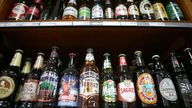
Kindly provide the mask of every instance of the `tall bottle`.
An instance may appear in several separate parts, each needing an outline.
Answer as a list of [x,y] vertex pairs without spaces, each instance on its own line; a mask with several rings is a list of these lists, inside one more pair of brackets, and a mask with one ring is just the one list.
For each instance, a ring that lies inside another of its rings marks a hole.
[[94,3],[92,9],[92,10],[91,14],[92,12],[91,17],[93,19],[103,19],[104,17],[103,5],[102,5],[100,0],[94,0]]
[[154,12],[153,8],[150,1],[148,0],[140,0],[139,7],[140,13],[143,20],[154,20],[155,19]]
[[187,108],[191,108],[192,106],[192,86],[189,80],[187,75],[184,72],[184,70],[179,63],[178,59],[177,58],[175,53],[173,52],[171,53],[170,54],[171,62],[173,71],[175,76],[175,80],[176,86],[178,90],[179,96],[180,94],[180,100],[181,98],[180,102],[182,102],[182,106],[181,107]]
[[61,8],[63,4],[62,0],[57,0],[55,6],[54,5],[53,10],[51,10],[49,19],[51,20],[55,20],[59,19],[60,9]]
[[1,70],[0,77],[0,92],[1,90],[0,95],[0,108],[12,108],[16,93],[20,83],[19,84],[20,76],[19,78],[20,74],[20,68],[22,57],[23,51],[19,49],[17,49],[8,68],[9,69],[6,69],[2,71]]
[[69,20],[76,19],[77,19],[77,13],[78,15],[77,9],[77,5],[76,0],[70,0],[68,3],[67,7],[65,8],[63,13],[62,20],[67,19],[71,19]]
[[111,2],[110,0],[105,0],[105,19],[114,19],[114,13]]
[[159,94],[159,99],[161,99],[161,108],[180,108],[178,98],[174,84],[170,75],[168,71],[166,71],[164,67],[160,61],[159,62],[160,56],[158,55],[154,55],[152,56],[153,62],[154,72],[155,76],[154,74],[155,77],[154,77],[157,89],[158,89],[157,93]]
[[75,59],[76,55],[77,54],[71,53],[69,54],[70,60],[71,61],[69,61],[67,69],[66,69],[63,71],[60,83],[59,95],[58,100],[58,105],[56,105],[60,108],[76,108],[78,107],[79,93],[79,73],[76,69],[74,57]]
[[128,13],[126,5],[125,7],[125,2],[122,0],[118,0],[117,3],[115,10],[115,18],[120,20],[124,20],[128,19]]
[[34,2],[29,8],[26,15],[25,20],[35,20],[39,19],[39,17],[41,13],[40,5],[41,1],[42,0],[35,0]]
[[128,13],[129,19],[134,20],[139,20],[140,19],[140,15],[139,10],[137,4],[135,0],[127,0],[128,3],[129,1],[128,5],[129,3],[128,8]]
[[87,53],[85,59],[85,63],[81,69],[80,74],[80,93],[79,108],[99,108],[99,71],[97,67],[96,65],[95,67],[95,61],[93,51],[93,49],[89,48],[88,50],[87,48]]
[[144,60],[142,56],[142,52],[141,51],[137,51],[135,52],[136,68],[137,82],[136,87],[137,85],[137,93],[141,101],[141,106],[144,108],[157,108],[157,96],[155,88],[155,86],[153,78],[149,69],[145,67]]
[[45,7],[42,11],[39,19],[42,20],[48,20],[50,16],[52,8],[52,0],[48,0],[48,2]]
[[32,70],[27,76],[24,82],[22,92],[21,90],[21,95],[19,104],[19,108],[34,108],[34,106],[37,101],[38,83],[39,85],[40,76],[42,72],[44,56],[44,54],[40,52],[40,53],[37,54],[37,58],[34,65]]
[[91,15],[90,7],[89,2],[91,1],[87,0],[82,0],[81,5],[80,3],[79,13],[79,17],[77,17],[81,20],[86,20],[90,19]]
[[52,47],[52,51],[48,60],[45,68],[42,73],[40,78],[39,89],[37,103],[36,107],[39,108],[51,108],[56,106],[57,97],[56,96],[57,90],[59,79],[58,62],[58,47]]
[[116,108],[117,96],[116,85],[113,71],[110,59],[109,58],[110,54],[109,53],[105,53],[103,56],[105,57],[103,64],[102,72],[101,85],[101,93],[102,103],[101,101],[102,105],[102,108]]
[[131,70],[129,69],[126,61],[126,55],[124,54],[120,54],[119,57],[119,65],[118,69],[119,75],[118,83],[117,87],[118,91],[118,98],[119,104],[118,108],[136,108],[136,100],[135,85],[133,81],[133,78]]

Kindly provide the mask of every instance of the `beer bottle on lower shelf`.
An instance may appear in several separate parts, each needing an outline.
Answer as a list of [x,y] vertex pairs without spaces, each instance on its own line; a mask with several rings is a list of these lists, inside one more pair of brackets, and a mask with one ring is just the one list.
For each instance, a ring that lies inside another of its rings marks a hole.
[[101,104],[102,104],[101,108],[117,108],[116,104],[117,100],[117,96],[116,85],[114,76],[112,67],[111,62],[109,58],[110,54],[108,53],[106,53],[102,56],[106,57],[104,59],[102,70],[101,87],[101,99],[102,97],[101,101],[102,100]]
[[160,100],[161,100],[160,104],[161,108],[180,108],[180,107],[177,94],[174,84],[170,75],[168,71],[166,71],[163,65],[159,60],[160,56],[159,55],[155,55],[153,56],[152,57],[153,61],[153,65],[155,77],[154,77],[156,84],[156,86],[158,90],[157,92]]
[[142,19],[145,20],[154,20],[155,19],[154,12],[153,8],[150,1],[148,0],[140,0],[139,7],[140,12],[141,16]]
[[0,77],[0,92],[1,90],[0,95],[0,108],[13,108],[13,105],[16,93],[20,83],[20,64],[21,66],[22,55],[23,51],[19,49],[17,49],[15,54],[8,68],[9,69],[6,69],[2,71],[1,70]]
[[79,72],[76,70],[75,61],[76,54],[72,53],[69,54],[70,60],[71,61],[69,61],[67,69],[65,69],[62,73],[62,77],[61,77],[59,93],[57,106],[59,107],[57,108],[78,108],[79,94]]
[[44,57],[43,59],[44,54],[42,53],[38,53],[37,56],[37,58],[34,65],[32,70],[27,76],[25,80],[23,85],[23,89],[22,89],[19,103],[19,107],[17,108],[34,108],[34,105],[37,101],[37,94],[38,86],[40,78],[41,72],[42,74],[43,63]]
[[118,94],[118,104],[119,102],[118,108],[135,108],[137,107],[136,102],[136,98],[135,85],[133,81],[133,78],[131,70],[129,69],[126,61],[126,55],[124,54],[120,54],[119,57],[119,66],[118,68],[119,76],[117,88]]
[[115,10],[115,18],[120,20],[124,20],[128,19],[128,13],[126,5],[125,7],[125,2],[122,0],[118,0],[117,3]]
[[157,101],[157,96],[156,92],[155,85],[153,78],[151,74],[151,71],[147,68],[145,67],[144,60],[142,56],[142,52],[140,51],[136,51],[135,53],[136,67],[137,83],[137,85],[136,83],[138,97],[140,98],[141,102],[141,106],[144,108],[158,108]]

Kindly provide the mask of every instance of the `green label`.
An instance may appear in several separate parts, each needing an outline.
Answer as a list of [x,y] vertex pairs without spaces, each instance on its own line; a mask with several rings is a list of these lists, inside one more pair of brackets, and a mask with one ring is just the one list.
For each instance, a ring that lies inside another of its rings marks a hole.
[[103,83],[102,93],[102,97],[104,101],[109,102],[116,102],[116,97],[117,95],[115,82],[112,80],[108,80]]
[[81,7],[79,10],[79,19],[90,19],[90,9],[87,7]]

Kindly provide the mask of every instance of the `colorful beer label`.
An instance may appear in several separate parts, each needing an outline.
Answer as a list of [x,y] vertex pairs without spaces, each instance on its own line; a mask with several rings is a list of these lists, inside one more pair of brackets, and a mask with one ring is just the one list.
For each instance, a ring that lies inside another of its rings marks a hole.
[[122,101],[123,102],[135,102],[136,100],[136,96],[134,84],[131,80],[124,80],[124,81],[119,83],[118,86],[118,100]]
[[159,84],[159,90],[162,96],[166,99],[170,101],[176,101],[177,99],[177,95],[174,84],[173,83],[171,79],[169,78],[164,78]]
[[139,11],[137,6],[133,4],[134,5],[130,5],[128,9],[128,14],[131,15],[138,15],[139,17]]
[[92,18],[103,18],[104,14],[103,16],[103,10],[101,6],[99,5],[95,5],[92,9]]
[[138,95],[142,102],[143,102],[147,104],[155,104],[157,102],[157,98],[154,82],[152,76],[148,73],[143,73],[138,77],[137,82],[137,91]]
[[87,7],[81,7],[79,10],[79,19],[90,19],[90,9]]
[[109,102],[116,102],[116,98],[117,94],[116,89],[116,85],[114,81],[112,80],[108,80],[103,83],[102,93],[102,97],[104,101]]
[[21,99],[19,100],[24,101],[36,101],[37,99],[37,93],[39,81],[40,80],[30,79],[26,81],[25,82],[23,86],[23,89],[21,95]]
[[64,12],[63,16],[70,15],[75,17],[76,19],[77,17],[77,9],[71,6],[68,6],[70,7],[66,7],[64,10]]
[[123,15],[121,16],[128,15],[127,7],[125,5],[121,4],[115,8],[115,16],[117,17]]
[[156,3],[154,4],[153,5],[154,13],[156,20],[158,20],[163,18],[167,18],[168,20],[168,16],[164,7],[162,3]]
[[39,86],[39,90],[38,101],[41,102],[49,102],[53,101],[56,97],[56,94],[58,83],[59,78],[57,73],[52,71],[45,71],[41,76]]
[[151,4],[148,0],[142,0],[139,6],[140,12],[142,14],[154,14],[154,11]]
[[13,92],[15,88],[15,84],[13,79],[8,76],[1,76],[0,79],[0,99],[3,99],[10,96]]
[[79,81],[77,77],[71,75],[68,75],[64,76],[61,80],[61,84],[60,82],[61,87],[59,91],[58,106],[64,106],[77,107],[78,105],[78,98],[79,88],[79,84],[78,80]]

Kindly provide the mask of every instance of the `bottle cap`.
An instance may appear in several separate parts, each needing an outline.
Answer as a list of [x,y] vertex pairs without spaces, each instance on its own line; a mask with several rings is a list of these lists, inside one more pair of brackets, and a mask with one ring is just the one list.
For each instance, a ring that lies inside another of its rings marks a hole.
[[72,55],[72,57],[76,57],[77,55],[74,53],[69,53],[70,58]]
[[192,49],[190,48],[186,48],[185,47],[184,52]]
[[94,52],[92,48],[88,48],[87,51],[88,52],[92,52],[93,53]]
[[126,55],[124,54],[119,54],[118,58],[119,57],[123,56],[126,57]]
[[107,57],[111,55],[108,53],[104,53],[103,56],[106,57],[107,55]]
[[171,52],[170,55],[175,55],[175,52]]
[[32,59],[31,58],[27,58],[24,60],[32,62]]
[[53,49],[58,50],[59,50],[59,47],[55,46],[53,46],[52,49],[53,51]]
[[23,52],[23,50],[19,49],[17,49],[16,52],[24,53]]
[[143,53],[142,52],[138,50],[139,51],[135,51],[134,53],[135,55],[139,54]]
[[39,55],[45,56],[45,54],[41,52],[40,52],[36,54]]
[[154,55],[153,54],[152,59],[156,58],[160,58],[160,56],[158,55]]

